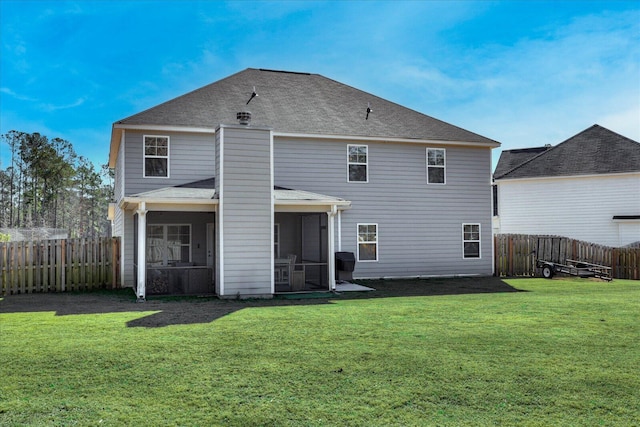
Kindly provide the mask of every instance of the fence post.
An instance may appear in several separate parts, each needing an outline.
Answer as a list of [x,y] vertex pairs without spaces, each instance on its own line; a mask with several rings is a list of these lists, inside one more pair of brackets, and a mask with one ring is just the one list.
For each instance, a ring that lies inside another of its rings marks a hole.
[[6,295],[8,294],[7,290],[8,286],[8,268],[9,264],[7,261],[7,243],[0,243],[0,295]]

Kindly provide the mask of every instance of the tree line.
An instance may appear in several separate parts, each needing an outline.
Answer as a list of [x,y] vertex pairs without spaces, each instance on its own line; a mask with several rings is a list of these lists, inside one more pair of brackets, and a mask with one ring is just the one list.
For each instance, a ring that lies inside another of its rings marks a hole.
[[111,172],[105,164],[99,171],[87,158],[77,155],[70,142],[60,138],[49,138],[39,133],[27,133],[13,130],[0,137],[10,148],[10,161],[6,168],[0,170],[0,228],[50,228],[67,230],[70,237],[89,237],[108,236],[110,232],[110,223],[107,218],[108,206],[112,196],[113,181]]

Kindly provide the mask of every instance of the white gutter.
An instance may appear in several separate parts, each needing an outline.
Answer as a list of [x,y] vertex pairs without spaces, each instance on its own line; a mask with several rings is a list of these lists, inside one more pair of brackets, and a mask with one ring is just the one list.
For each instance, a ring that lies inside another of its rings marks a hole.
[[[392,142],[407,143],[415,143],[445,145],[457,145],[489,147],[499,147],[502,145],[498,142],[491,143],[487,142],[457,141],[413,138],[381,137],[343,135],[335,135],[315,134],[299,133],[281,132],[273,131],[273,137],[286,137],[308,139],[323,139],[336,140]],[[141,130],[172,132],[186,132],[216,134],[216,128],[207,127],[187,126],[146,125],[144,124],[119,124],[117,123],[112,125],[114,130],[118,129]]]
[[137,205],[142,202],[146,202],[148,204],[170,204],[183,205],[187,204],[196,205],[208,205],[215,206],[219,204],[218,199],[204,199],[182,198],[163,198],[129,197],[123,197],[119,203],[119,207],[125,209],[130,205]]
[[570,175],[547,176],[531,177],[509,178],[494,178],[494,183],[501,183],[521,181],[531,181],[564,180],[574,179],[597,178],[613,178],[629,176],[633,176],[640,175],[640,171],[636,171],[634,172],[624,172],[616,173],[596,174]]
[[123,124],[119,124],[117,123],[113,125],[113,129],[145,130],[153,131],[176,132],[186,132],[201,133],[216,134],[216,128],[202,127],[180,126],[152,125],[143,125]]
[[317,206],[323,206],[330,205],[335,207],[340,206],[344,208],[351,208],[351,201],[321,200],[287,200],[275,199],[275,205],[300,206],[310,206],[308,205]]
[[492,143],[484,142],[455,141],[441,140],[434,140],[415,138],[374,137],[345,135],[330,135],[312,134],[298,133],[274,132],[274,136],[279,137],[284,137],[304,139],[320,139],[329,140],[352,141],[394,142],[395,143],[415,143],[444,146],[442,145],[453,146],[464,146],[487,147],[496,148],[501,146],[501,144],[497,142]]

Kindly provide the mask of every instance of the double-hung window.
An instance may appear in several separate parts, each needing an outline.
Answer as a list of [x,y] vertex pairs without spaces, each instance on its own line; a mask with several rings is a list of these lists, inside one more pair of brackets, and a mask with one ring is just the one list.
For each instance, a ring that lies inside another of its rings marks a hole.
[[480,231],[480,224],[463,224],[463,258],[480,258],[481,256],[480,248],[481,244]]
[[446,154],[445,149],[435,148],[427,148],[427,184],[446,184]]
[[169,177],[169,136],[154,136],[144,135],[144,177]]
[[348,145],[347,148],[348,178],[348,182],[368,182],[368,145]]
[[181,262],[191,262],[191,225],[154,225],[147,225],[147,239],[146,243],[147,259],[147,264],[157,266],[166,266]]
[[357,238],[358,242],[357,251],[357,257],[358,261],[378,261],[378,224],[357,224],[357,230],[358,234]]

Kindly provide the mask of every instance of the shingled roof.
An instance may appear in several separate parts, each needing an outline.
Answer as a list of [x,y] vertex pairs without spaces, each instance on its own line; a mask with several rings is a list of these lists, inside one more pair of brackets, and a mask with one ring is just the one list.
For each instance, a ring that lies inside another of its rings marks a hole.
[[596,124],[561,143],[553,147],[540,147],[531,149],[503,151],[500,158],[494,174],[495,179],[506,179],[609,174],[617,173],[640,172],[640,143],[618,134]]
[[[330,135],[431,140],[498,145],[495,141],[330,79],[317,74],[300,73],[250,68],[117,122],[113,127],[125,127],[129,125],[210,128],[214,129],[221,124],[236,123],[236,113],[248,110],[252,112],[252,125],[271,127],[275,132],[320,135]],[[254,87],[259,95],[246,105]],[[373,111],[365,121],[368,103]]]

